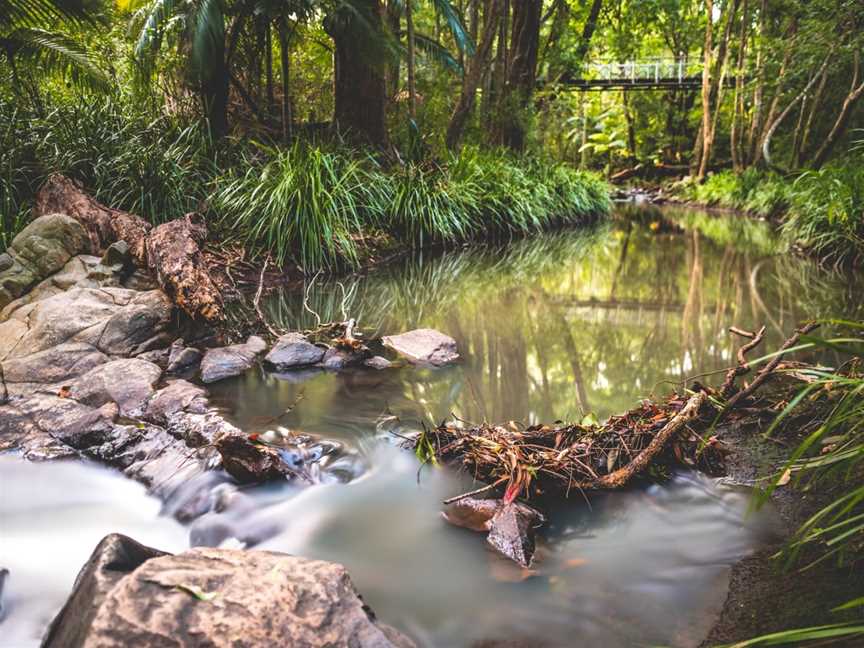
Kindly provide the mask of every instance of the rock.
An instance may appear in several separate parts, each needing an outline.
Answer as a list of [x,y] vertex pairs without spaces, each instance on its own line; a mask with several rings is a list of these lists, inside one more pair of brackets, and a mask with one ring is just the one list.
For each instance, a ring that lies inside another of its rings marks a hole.
[[496,512],[489,522],[489,533],[486,541],[499,552],[523,567],[530,567],[535,549],[535,527],[542,523],[543,517],[535,510],[523,504],[514,502],[503,504]]
[[8,570],[4,568],[0,568],[0,622],[2,622],[4,615],[3,596],[6,578],[10,575]]
[[75,255],[90,248],[86,231],[77,221],[65,215],[54,213],[37,218],[24,228],[14,239],[2,262],[3,268],[0,272],[0,308],[4,307],[42,279],[59,270]]
[[260,646],[342,646],[356,648],[412,648],[413,642],[393,629],[380,624],[358,595],[343,565],[271,552],[197,548],[178,555],[168,555],[143,546],[123,536],[111,535],[102,541],[77,578],[74,591],[50,627],[42,648],[82,648],[89,645],[104,648],[161,648],[169,646],[206,646],[214,648],[252,648]]
[[459,359],[455,340],[433,329],[417,329],[399,335],[383,337],[383,345],[393,350],[413,363],[424,365],[441,366],[451,363]]
[[77,342],[91,345],[105,354],[123,356],[135,355],[169,343],[172,306],[163,293],[157,290],[140,293],[125,288],[75,288],[20,307],[11,313],[9,319],[0,323],[0,360],[27,356],[66,343]]
[[381,356],[374,356],[364,361],[364,366],[378,370],[381,370],[389,368],[394,364],[385,358]]
[[260,337],[250,336],[246,343],[211,349],[207,350],[201,362],[201,378],[204,383],[211,383],[222,379],[239,375],[251,368],[257,356],[266,349],[266,344]]
[[501,500],[493,499],[481,499],[468,497],[448,505],[442,516],[446,521],[452,525],[480,532],[490,531],[491,520],[502,504]]
[[149,396],[155,391],[155,387],[163,371],[155,364],[136,358],[111,361],[93,369],[77,379],[70,389],[70,398],[92,407],[100,407],[105,404],[113,402],[117,404],[121,416],[129,417],[138,415]]
[[325,369],[333,371],[338,371],[358,362],[357,356],[351,352],[333,347],[326,351],[321,362],[321,366]]
[[109,357],[89,344],[77,343],[65,343],[27,356],[8,360],[2,363],[5,380],[10,383],[40,383],[51,384],[70,381],[107,362]]
[[149,559],[166,555],[164,552],[142,545],[128,537],[118,534],[112,534],[107,536],[99,543],[91,556],[78,575],[73,592],[49,627],[43,640],[43,646],[68,647],[85,645],[92,625],[107,596],[121,580]]
[[143,408],[143,419],[162,425],[167,424],[171,417],[181,412],[187,412],[199,414],[203,414],[207,411],[208,405],[206,395],[206,390],[185,380],[179,379],[172,381],[165,387],[152,394]]
[[277,371],[285,371],[292,368],[313,365],[321,362],[325,354],[324,350],[312,344],[302,335],[298,333],[289,333],[280,337],[273,348],[265,358],[266,362],[273,366]]
[[257,443],[250,439],[248,435],[236,430],[236,432],[224,434],[217,438],[215,446],[222,458],[222,464],[225,470],[240,483],[254,483],[277,479],[283,479],[292,475],[291,469],[283,462],[277,449],[262,443]]
[[167,372],[176,374],[176,373],[194,372],[200,364],[203,355],[201,351],[196,348],[184,346],[183,339],[178,339],[171,346],[167,366]]

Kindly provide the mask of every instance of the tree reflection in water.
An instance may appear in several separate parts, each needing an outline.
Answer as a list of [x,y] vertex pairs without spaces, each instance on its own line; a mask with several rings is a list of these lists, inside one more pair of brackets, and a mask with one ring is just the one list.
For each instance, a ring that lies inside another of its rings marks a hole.
[[[539,235],[504,246],[426,254],[362,277],[316,282],[309,292],[309,306],[325,321],[343,320],[342,307],[366,329],[383,335],[422,326],[437,328],[456,338],[465,362],[444,372],[408,371],[339,377],[337,389],[312,395],[326,411],[348,401],[361,408],[373,396],[367,407],[421,405],[421,413],[440,419],[452,412],[468,420],[518,420],[528,422],[577,419],[589,411],[602,418],[630,407],[641,397],[665,391],[686,378],[721,369],[733,362],[734,341],[726,331],[730,325],[753,329],[764,323],[769,327],[764,349],[776,347],[796,324],[805,318],[842,315],[851,318],[864,314],[854,282],[773,249],[769,225],[740,217],[719,217],[684,209],[620,211],[612,222],[586,231]],[[266,314],[285,329],[313,328],[316,318],[302,306],[302,293],[286,293],[273,296],[265,305]],[[285,385],[292,396],[298,389]]]

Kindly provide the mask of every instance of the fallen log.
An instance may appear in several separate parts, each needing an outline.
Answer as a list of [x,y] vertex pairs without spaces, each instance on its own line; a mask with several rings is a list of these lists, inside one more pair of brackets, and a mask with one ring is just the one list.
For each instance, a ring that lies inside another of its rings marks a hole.
[[154,228],[147,221],[131,213],[104,206],[86,193],[72,180],[59,174],[51,175],[37,194],[33,213],[34,217],[55,213],[66,214],[81,223],[88,232],[94,254],[120,240],[125,241],[138,265],[154,273],[159,284],[177,306],[193,318],[214,322],[223,318],[221,294],[211,278],[201,251],[207,235],[206,226],[201,216],[193,213]]

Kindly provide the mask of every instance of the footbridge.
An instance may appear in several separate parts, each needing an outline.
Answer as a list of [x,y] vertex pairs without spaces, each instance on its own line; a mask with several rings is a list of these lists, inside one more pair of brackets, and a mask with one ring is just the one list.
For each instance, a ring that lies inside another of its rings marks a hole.
[[[602,91],[616,89],[659,89],[668,88],[695,89],[701,87],[703,64],[698,58],[678,57],[680,58],[652,58],[633,60],[623,62],[603,61],[587,64],[580,72],[562,77],[558,83],[575,89]],[[728,85],[734,85],[736,78],[727,76],[724,82]]]

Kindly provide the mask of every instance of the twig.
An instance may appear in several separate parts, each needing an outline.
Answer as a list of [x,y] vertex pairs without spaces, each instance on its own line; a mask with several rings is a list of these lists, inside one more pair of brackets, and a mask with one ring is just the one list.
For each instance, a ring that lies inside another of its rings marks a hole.
[[793,335],[786,340],[780,348],[776,355],[759,371],[753,381],[747,387],[736,393],[727,401],[726,405],[720,412],[715,421],[715,426],[728,412],[732,410],[739,401],[750,396],[772,373],[778,366],[785,352],[791,347],[796,345],[801,336],[809,333],[819,327],[819,323],[809,323],[804,326],[796,330]]
[[265,275],[270,259],[270,255],[268,254],[261,271],[257,290],[253,302],[255,311],[259,319],[262,323],[273,336],[278,338],[280,334],[271,327],[264,316],[260,306],[260,300],[263,290],[263,283]]
[[477,495],[490,491],[508,479],[508,477],[504,477],[491,484],[486,485],[477,489],[443,500],[443,504],[448,505],[468,498]]
[[320,275],[321,271],[319,270],[313,277],[306,289],[304,295],[303,305],[304,309],[312,314],[316,319],[316,326],[319,327],[321,326],[321,318],[319,314],[311,308],[308,304],[309,293],[311,292],[311,289],[319,275]]
[[736,367],[728,369],[724,382],[721,387],[720,391],[724,398],[728,398],[732,393],[735,387],[734,383],[737,378],[748,373],[752,369],[746,359],[746,354],[760,344],[764,337],[767,328],[763,325],[757,333],[748,332],[734,327],[730,327],[729,331],[737,335],[750,339],[751,341],[739,348],[737,354],[738,364]]

